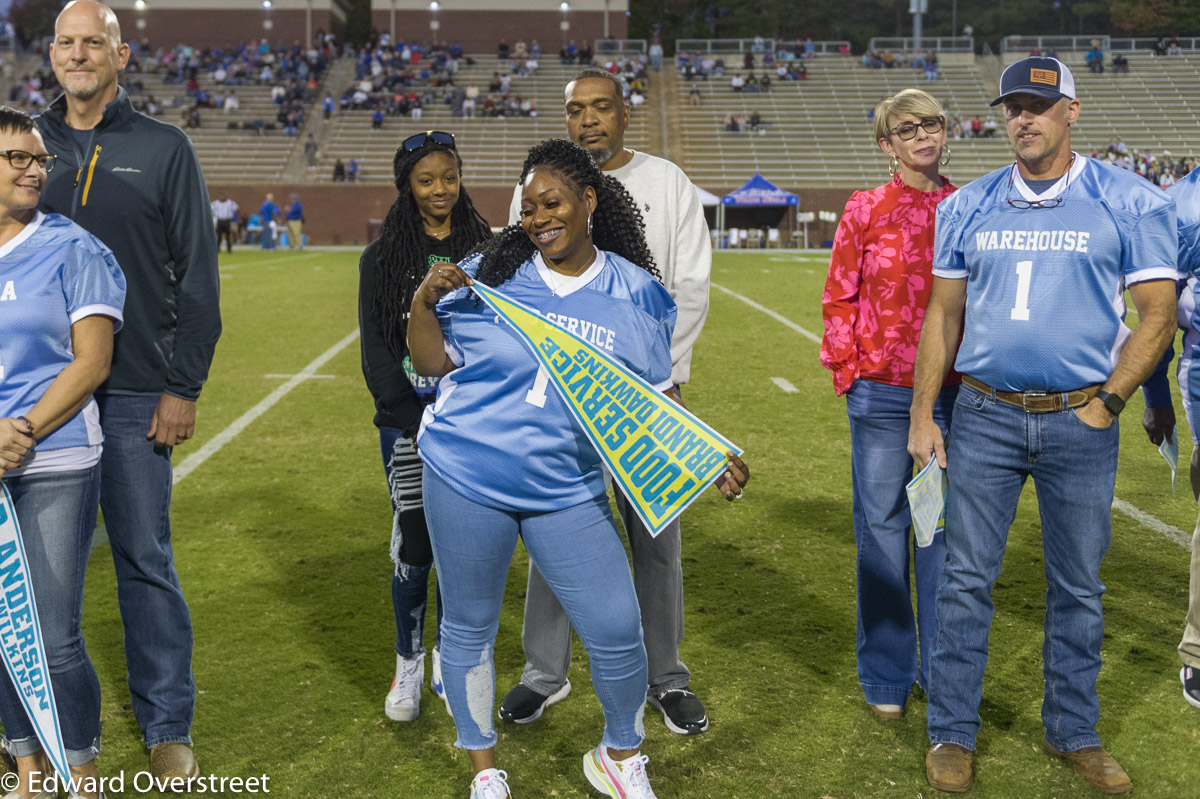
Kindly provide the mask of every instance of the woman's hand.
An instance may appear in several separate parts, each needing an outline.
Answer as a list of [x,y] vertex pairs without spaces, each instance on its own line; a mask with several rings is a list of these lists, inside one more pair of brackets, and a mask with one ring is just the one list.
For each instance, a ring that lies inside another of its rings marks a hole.
[[414,304],[419,303],[432,310],[445,295],[465,286],[472,285],[474,281],[456,265],[448,262],[438,264],[430,269],[422,283],[418,288],[414,296]]
[[742,490],[748,482],[750,475],[748,467],[737,455],[731,451],[726,453],[729,460],[724,473],[717,479],[716,484],[726,500],[731,501],[743,498]]
[[436,315],[435,306],[445,295],[475,282],[453,263],[441,263],[431,268],[422,283],[415,292],[411,306],[407,335],[411,362],[416,374],[426,377],[441,377],[457,368],[445,351],[445,341]]
[[27,455],[34,447],[35,443],[32,426],[25,418],[0,418],[0,475],[9,470],[19,467]]

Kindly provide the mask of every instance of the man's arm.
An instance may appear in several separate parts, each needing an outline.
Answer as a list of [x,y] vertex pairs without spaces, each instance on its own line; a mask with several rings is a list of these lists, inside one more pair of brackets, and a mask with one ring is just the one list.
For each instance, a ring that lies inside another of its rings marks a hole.
[[710,234],[696,187],[681,172],[679,176],[678,213],[674,228],[675,239],[672,249],[674,261],[670,285],[666,286],[677,306],[677,317],[671,344],[672,362],[672,381],[679,386],[689,381],[692,349],[701,332],[707,316],[712,258]]
[[945,469],[947,462],[942,432],[933,418],[933,407],[957,351],[965,306],[967,281],[963,279],[951,279],[934,277],[931,295],[926,310],[918,346],[914,374],[913,400],[911,405],[908,450],[919,469],[924,468],[932,457],[936,456],[941,467]]
[[208,193],[197,157],[190,141],[184,139],[177,148],[164,177],[164,220],[169,251],[174,263],[177,319],[174,344],[164,390],[147,435],[159,446],[174,446],[191,437],[194,431],[195,402],[206,379],[221,331],[216,236],[210,221]]
[[[1116,395],[1125,401],[1144,382],[1158,362],[1174,334],[1176,327],[1176,306],[1175,281],[1163,279],[1140,282],[1129,287],[1129,291],[1139,316],[1139,324],[1126,343],[1110,377],[1104,384],[1102,390]],[[1094,398],[1076,412],[1079,418],[1091,426],[1101,428],[1109,427],[1116,418],[1107,409],[1099,398]]]

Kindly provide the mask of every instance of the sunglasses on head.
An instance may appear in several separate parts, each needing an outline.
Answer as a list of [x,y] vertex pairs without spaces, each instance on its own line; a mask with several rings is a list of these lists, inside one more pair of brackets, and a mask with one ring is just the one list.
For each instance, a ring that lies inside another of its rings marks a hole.
[[416,134],[405,139],[402,143],[402,148],[407,152],[411,152],[417,150],[431,142],[455,149],[455,138],[451,133],[431,130]]

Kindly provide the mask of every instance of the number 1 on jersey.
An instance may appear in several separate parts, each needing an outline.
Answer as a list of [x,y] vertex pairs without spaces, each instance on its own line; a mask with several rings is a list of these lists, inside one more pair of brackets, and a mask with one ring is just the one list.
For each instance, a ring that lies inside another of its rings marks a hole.
[[546,393],[549,377],[548,373],[544,367],[539,367],[535,379],[534,386],[526,393],[525,402],[543,409],[547,398]]
[[1028,305],[1031,282],[1033,260],[1027,260],[1016,263],[1016,269],[1018,280],[1015,304],[1009,315],[1012,320],[1026,321],[1030,320],[1030,311]]

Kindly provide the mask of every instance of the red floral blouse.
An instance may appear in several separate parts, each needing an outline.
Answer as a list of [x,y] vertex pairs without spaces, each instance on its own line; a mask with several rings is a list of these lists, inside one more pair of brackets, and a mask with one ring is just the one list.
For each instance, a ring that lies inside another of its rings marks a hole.
[[[847,204],[835,236],[830,267],[822,300],[825,331],[819,361],[833,372],[835,392],[844,395],[858,377],[911,388],[918,340],[926,306],[931,292],[935,213],[937,204],[957,189],[943,177],[943,188],[927,193],[904,185],[898,175],[891,182],[872,190],[854,193]],[[951,371],[945,384],[958,383],[961,377]]]

